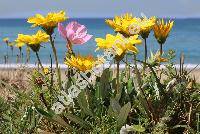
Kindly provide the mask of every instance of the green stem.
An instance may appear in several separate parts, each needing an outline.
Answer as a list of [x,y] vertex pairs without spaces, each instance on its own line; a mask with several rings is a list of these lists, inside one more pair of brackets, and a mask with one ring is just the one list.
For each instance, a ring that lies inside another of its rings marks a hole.
[[70,57],[73,53],[72,46],[72,44],[68,38],[67,39],[67,43],[68,53]]
[[145,45],[144,43],[145,47],[145,58],[144,62],[146,63],[147,59],[147,45],[146,38],[144,38]]
[[58,59],[56,50],[52,36],[51,34],[50,36],[50,41],[54,55],[55,60],[56,64],[56,68],[58,79],[59,88],[62,89],[61,80],[60,69],[58,63]]
[[164,45],[160,44],[160,56],[162,56],[163,52],[163,46]]
[[44,69],[44,68],[38,54],[38,52],[36,52],[36,56],[39,64],[41,67],[43,73]]
[[13,49],[15,48],[11,47],[12,55],[13,57]]
[[8,47],[9,45],[7,41],[6,45],[7,43],[7,51],[6,49],[7,53],[7,62],[8,60]]
[[137,68],[137,60],[136,62],[137,58],[135,54],[133,55],[134,61],[135,71]]
[[199,133],[200,131],[200,117],[199,119],[200,114],[199,113],[195,114],[197,115],[197,133]]
[[[135,77],[137,84],[139,92],[140,90],[141,96],[140,98],[139,96],[139,99],[144,106],[146,111],[148,115],[151,120],[154,119],[154,112],[153,114],[152,109],[151,105],[150,105],[148,100],[146,96],[143,88],[142,87],[142,83],[141,79],[142,79],[140,75],[140,73],[137,67],[137,60],[138,62],[136,55],[134,55],[134,61],[135,69],[134,67],[135,73],[134,71],[135,75]],[[146,64],[145,61],[144,64]]]
[[21,47],[19,48],[20,52],[20,61],[22,64],[22,48]]
[[126,74],[128,80],[130,77],[130,67],[127,65],[128,61],[128,55],[126,55],[126,71],[127,73]]
[[[145,60],[144,58],[144,63],[147,63],[147,45],[146,38],[144,38],[145,45],[144,43],[145,49],[145,56],[144,54],[145,58],[144,56]],[[143,74],[145,74],[146,66],[146,64],[143,64]]]
[[119,61],[117,61],[117,81],[116,94],[120,93],[119,92],[119,85],[120,87],[119,80]]
[[26,50],[26,62],[27,64],[30,60],[30,51],[28,47]]

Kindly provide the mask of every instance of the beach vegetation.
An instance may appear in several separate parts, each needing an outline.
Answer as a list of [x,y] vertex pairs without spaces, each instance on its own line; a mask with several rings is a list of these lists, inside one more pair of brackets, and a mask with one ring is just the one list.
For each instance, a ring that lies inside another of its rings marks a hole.
[[[186,69],[184,65],[184,55],[180,55],[180,60],[179,67],[175,66],[173,58],[177,57],[174,50],[163,51],[163,45],[170,36],[170,32],[173,28],[174,21],[169,21],[165,23],[164,19],[158,19],[153,16],[149,18],[144,16],[138,17],[128,13],[123,15],[114,17],[114,19],[106,19],[105,21],[115,32],[115,34],[106,34],[105,37],[96,37],[97,50],[104,53],[95,57],[90,55],[86,56],[74,51],[75,45],[81,45],[81,47],[91,47],[85,44],[93,37],[84,25],[74,21],[68,22],[64,10],[57,13],[49,13],[45,16],[37,14],[33,17],[28,18],[28,22],[34,25],[31,27],[37,27],[41,28],[37,33],[32,35],[20,34],[14,42],[19,50],[21,56],[22,47],[28,47],[27,52],[33,51],[37,55],[38,68],[27,69],[26,82],[21,84],[20,81],[14,82],[9,80],[9,78],[0,79],[0,88],[10,92],[8,96],[0,95],[0,133],[5,134],[31,133],[69,134],[164,134],[196,134],[200,132],[200,84],[190,74],[192,70]],[[66,51],[66,56],[62,58],[66,68],[61,70],[57,54],[57,45],[55,41],[55,30],[57,30],[61,36],[67,43],[62,46]],[[40,49],[46,49],[41,47],[43,43],[51,45],[52,51],[54,58],[50,56],[51,66],[45,68],[40,59]],[[147,39],[153,30],[155,38],[161,46],[157,53],[147,51]],[[138,45],[145,45],[143,59],[138,58],[139,49]],[[18,80],[22,79],[22,75],[17,75]],[[11,41],[4,39],[6,44]],[[62,25],[67,20],[67,26]],[[26,71],[21,70],[24,74]],[[56,66],[53,67],[54,62]]]

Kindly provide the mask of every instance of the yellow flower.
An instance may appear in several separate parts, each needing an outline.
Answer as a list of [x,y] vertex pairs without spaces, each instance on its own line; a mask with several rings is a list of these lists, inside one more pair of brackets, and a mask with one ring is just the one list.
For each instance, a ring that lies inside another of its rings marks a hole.
[[17,46],[21,47],[22,46],[29,43],[31,39],[31,36],[30,35],[18,34],[18,36],[16,40],[15,41]]
[[117,56],[120,58],[122,58],[124,54],[128,51],[130,51],[134,53],[138,53],[138,49],[134,46],[137,44],[141,44],[142,42],[139,38],[138,40],[138,35],[130,36],[129,38],[125,38],[122,34],[118,33],[116,36],[109,34],[106,35],[106,39],[98,38],[95,39],[96,43],[97,41],[97,46],[98,46],[97,50],[102,49],[108,49],[112,48],[116,53],[116,57]]
[[160,56],[158,56],[157,58],[156,56],[156,61],[159,63],[164,62],[168,62],[168,59],[164,58]]
[[168,62],[168,59],[161,56],[160,52],[158,50],[155,54],[151,52],[150,55],[149,59],[148,60],[149,63],[152,64],[156,64],[154,63],[158,64],[164,62]]
[[20,49],[26,44],[23,43],[19,43],[21,42],[17,43],[17,41],[15,46]]
[[22,47],[25,43],[27,45],[35,52],[39,51],[40,47],[40,44],[43,43],[50,41],[49,40],[49,35],[47,35],[44,31],[43,33],[40,29],[35,35],[30,35],[18,34],[18,39],[17,37],[16,42],[18,47]]
[[32,37],[29,43],[28,43],[31,47],[31,45],[35,45],[47,42],[49,41],[49,35],[48,35],[45,33],[39,30],[36,34],[31,36]]
[[49,74],[49,68],[45,67],[47,68],[43,68],[45,69],[43,70],[45,75]]
[[163,18],[162,20],[156,21],[158,22],[154,25],[153,29],[154,31],[154,35],[157,40],[159,44],[164,44],[166,40],[167,36],[168,38],[169,33],[171,30],[173,26],[174,22],[175,21],[171,21],[169,20],[168,22],[164,22]]
[[2,40],[7,43],[8,43],[9,39],[8,37],[7,37]]
[[92,70],[92,69],[96,64],[95,65],[96,61],[97,60],[92,57],[93,56],[88,56],[84,57],[79,55],[77,57],[73,56],[70,57],[72,58],[67,58],[66,56],[66,59],[64,63],[69,66],[72,67],[73,67],[79,70],[79,71],[83,71],[84,72],[88,70]]
[[154,17],[150,17],[152,18],[139,18],[135,19],[137,20],[135,24],[135,27],[136,25],[139,29],[139,33],[142,37],[143,39],[148,38],[150,32],[155,24],[156,18]]
[[15,43],[14,42],[10,42],[9,41],[8,46],[13,47]]
[[127,36],[134,35],[139,33],[143,38],[147,38],[155,23],[156,19],[155,17],[147,18],[137,18],[132,16],[132,14],[128,14],[128,13],[119,17],[121,16],[114,16],[116,17],[112,20],[107,19],[106,22],[109,26],[113,28],[116,32],[118,32],[122,33],[122,34]]
[[36,27],[39,26],[43,28],[43,30],[45,30],[48,34],[52,34],[53,33],[53,29],[56,27],[59,22],[62,22],[66,20],[68,18],[65,16],[65,12],[63,11],[61,11],[57,13],[53,12],[52,14],[51,12],[46,15],[47,16],[42,16],[41,14],[37,14],[33,17],[28,18],[28,21],[26,22],[34,24],[32,26],[32,27]]
[[193,80],[189,80],[189,82],[186,88],[190,90],[194,88],[196,84],[196,83],[195,79],[191,79]]
[[115,16],[113,20],[106,19],[106,20],[105,22],[112,28],[117,32],[119,32],[126,35],[131,35],[133,34],[129,32],[129,26],[130,26],[134,23],[136,22],[136,18],[132,16],[132,14],[127,13],[121,16]]

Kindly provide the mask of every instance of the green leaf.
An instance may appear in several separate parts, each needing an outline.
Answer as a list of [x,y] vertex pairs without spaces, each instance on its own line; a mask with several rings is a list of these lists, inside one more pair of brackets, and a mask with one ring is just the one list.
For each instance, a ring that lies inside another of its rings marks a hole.
[[47,112],[42,109],[41,109],[36,106],[35,107],[36,109],[38,113],[39,113],[49,120],[55,122],[64,127],[65,127],[70,131],[72,131],[72,127],[68,124],[58,115],[57,115],[52,111]]
[[114,78],[112,80],[112,88],[115,89],[116,89],[117,85],[116,82],[117,84],[117,80],[118,79]]
[[119,114],[119,113],[121,109],[121,107],[118,101],[114,99],[111,99],[111,106],[114,112],[118,114]]
[[118,101],[114,98],[110,100],[110,105],[108,111],[108,115],[111,117],[118,117],[119,113],[121,109],[121,107]]
[[38,113],[39,113],[44,116],[48,118],[52,118],[53,116],[53,114],[47,112],[42,109],[41,109],[36,106],[35,107],[36,109]]
[[144,132],[145,130],[145,128],[141,125],[132,125],[132,127],[133,131],[138,132]]
[[181,128],[185,128],[186,129],[191,133],[195,133],[195,129],[194,131],[190,126],[184,125],[176,125],[171,129]]
[[67,112],[66,117],[75,123],[79,124],[81,127],[86,128],[86,129],[91,128],[90,124],[89,124],[85,121],[80,118],[79,117],[69,113],[68,114]]
[[58,115],[54,115],[51,119],[56,122],[62,126],[66,127],[70,130],[72,130],[72,127],[68,125],[70,124],[68,124]]
[[108,111],[108,116],[112,117],[110,118],[114,118],[118,117],[118,113],[117,115],[113,110],[111,106],[109,106]]
[[133,90],[133,85],[132,87],[133,83],[132,85],[132,79],[129,79],[127,85],[127,91],[129,95]]
[[117,120],[117,125],[120,129],[124,124],[131,109],[131,103],[129,102],[121,108],[118,119]]
[[104,70],[100,78],[100,85],[99,92],[103,100],[108,96],[109,96],[110,86],[110,79],[109,79],[111,75],[111,70],[110,72],[109,68],[108,68]]
[[79,93],[77,100],[78,100],[78,103],[80,107],[86,115],[94,116],[93,115],[93,114],[91,110],[89,109],[89,105],[87,99],[86,100],[87,97],[85,93],[85,91],[81,91],[83,92]]

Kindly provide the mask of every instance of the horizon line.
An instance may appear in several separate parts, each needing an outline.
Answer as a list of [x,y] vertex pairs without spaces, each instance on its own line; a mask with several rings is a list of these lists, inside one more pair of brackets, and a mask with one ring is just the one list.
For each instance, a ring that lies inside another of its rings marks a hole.
[[[72,18],[68,18],[71,19],[110,19],[115,17],[70,17]],[[200,19],[200,17],[157,17],[159,18],[174,19]],[[0,20],[7,19],[26,19],[29,17],[25,18],[27,17],[10,17],[6,18],[0,18]]]

